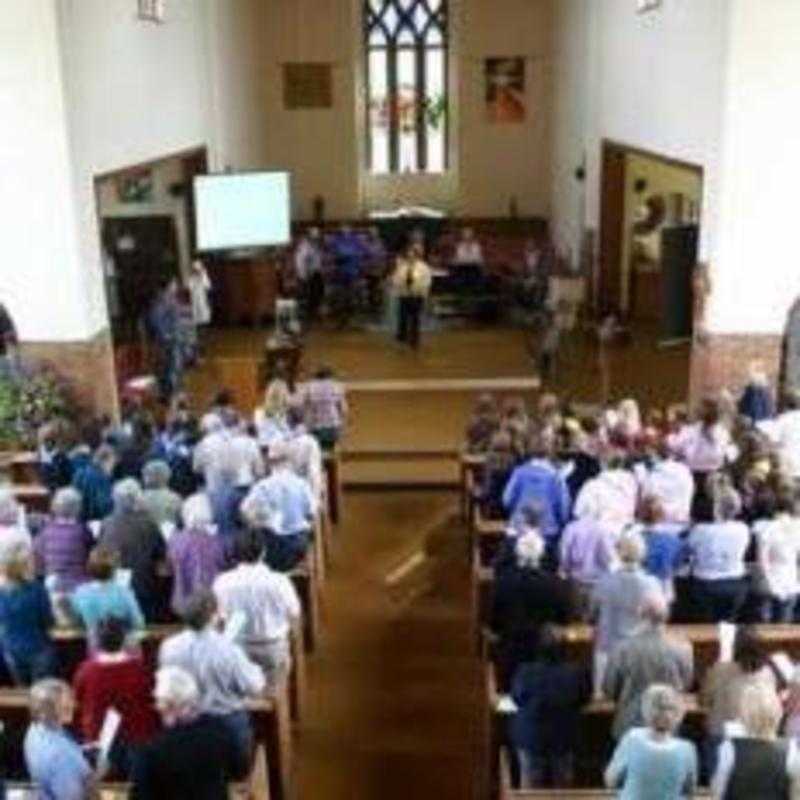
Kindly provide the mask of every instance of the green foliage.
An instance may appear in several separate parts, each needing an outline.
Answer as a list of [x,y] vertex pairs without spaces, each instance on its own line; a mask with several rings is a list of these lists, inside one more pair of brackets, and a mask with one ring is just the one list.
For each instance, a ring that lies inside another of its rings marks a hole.
[[435,97],[425,98],[423,105],[424,109],[425,118],[427,122],[434,130],[438,130],[444,122],[447,114],[447,105],[446,98],[441,94]]

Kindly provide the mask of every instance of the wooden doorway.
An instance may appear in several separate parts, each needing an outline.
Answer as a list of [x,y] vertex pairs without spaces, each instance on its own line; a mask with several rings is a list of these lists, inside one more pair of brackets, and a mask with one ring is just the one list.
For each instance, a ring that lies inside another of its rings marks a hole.
[[618,309],[621,290],[621,277],[620,266],[623,254],[626,172],[626,153],[624,149],[609,142],[603,144],[601,182],[601,225],[595,305],[601,316]]

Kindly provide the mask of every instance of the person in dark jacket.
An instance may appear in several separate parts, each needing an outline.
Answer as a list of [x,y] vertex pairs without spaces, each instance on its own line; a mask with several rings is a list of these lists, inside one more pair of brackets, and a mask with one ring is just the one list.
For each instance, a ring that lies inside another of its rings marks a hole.
[[180,667],[168,666],[160,668],[156,676],[155,701],[165,729],[140,751],[133,768],[131,800],[228,800],[228,782],[235,776],[246,773],[249,765],[244,762],[222,722],[210,715],[200,715],[200,691],[194,677]]
[[116,462],[116,455],[114,449],[108,445],[102,445],[95,452],[93,457],[84,465],[78,468],[73,475],[72,484],[82,497],[82,506],[81,517],[84,522],[98,521],[103,519],[113,512],[113,501],[112,494],[113,486],[112,475]]
[[103,521],[99,543],[118,553],[120,568],[131,571],[131,587],[148,622],[155,622],[163,617],[165,603],[159,580],[159,572],[166,563],[166,545],[160,530],[144,507],[143,494],[139,483],[132,479],[126,479],[115,484],[113,492],[114,500],[114,512]]
[[768,379],[758,363],[751,365],[749,380],[738,402],[737,409],[740,414],[755,423],[772,418],[776,412],[773,394],[770,388]]
[[491,616],[491,629],[497,638],[496,659],[499,689],[505,692],[518,664],[531,660],[536,650],[540,628],[547,623],[566,625],[574,616],[575,602],[571,584],[556,575],[545,571],[540,566],[545,549],[542,537],[534,531],[530,531],[517,538],[515,547],[516,564],[506,564],[496,575]]
[[511,721],[509,734],[519,760],[522,790],[548,785],[557,789],[572,785],[574,772],[574,756],[580,719],[580,709],[590,701],[592,688],[590,671],[584,666],[566,661],[561,631],[546,623],[539,631],[537,651],[534,660],[523,664],[516,670],[511,687],[511,696],[518,709]]

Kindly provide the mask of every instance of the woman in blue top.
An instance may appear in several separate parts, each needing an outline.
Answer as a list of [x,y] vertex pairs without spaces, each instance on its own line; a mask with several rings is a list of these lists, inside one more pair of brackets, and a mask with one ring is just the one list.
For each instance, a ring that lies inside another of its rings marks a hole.
[[630,729],[621,739],[605,772],[605,783],[609,788],[618,790],[618,800],[678,800],[692,795],[697,784],[698,768],[696,749],[692,743],[674,736],[674,732],[682,720],[684,709],[682,698],[672,687],[655,683],[645,691],[642,700],[642,715],[647,727]]
[[126,623],[129,630],[142,630],[145,625],[144,617],[132,589],[116,579],[118,559],[116,552],[101,545],[94,548],[90,554],[87,566],[87,572],[91,580],[78,588],[71,597],[71,605],[74,613],[89,633],[90,641],[94,641],[94,633],[100,620],[112,616]]
[[33,579],[34,570],[32,553],[29,545],[19,544],[5,555],[0,573],[2,582],[0,586],[0,640],[4,659],[11,677],[17,685],[28,685],[38,679],[55,674],[55,653],[48,633],[54,623],[49,596],[42,584]]

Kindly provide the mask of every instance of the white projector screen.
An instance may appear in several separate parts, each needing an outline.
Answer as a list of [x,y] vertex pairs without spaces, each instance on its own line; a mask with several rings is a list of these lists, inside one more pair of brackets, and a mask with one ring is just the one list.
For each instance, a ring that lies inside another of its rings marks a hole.
[[291,239],[290,222],[290,185],[289,174],[285,172],[260,172],[252,173],[196,176],[194,181],[197,245],[198,249],[205,252],[289,244]]

